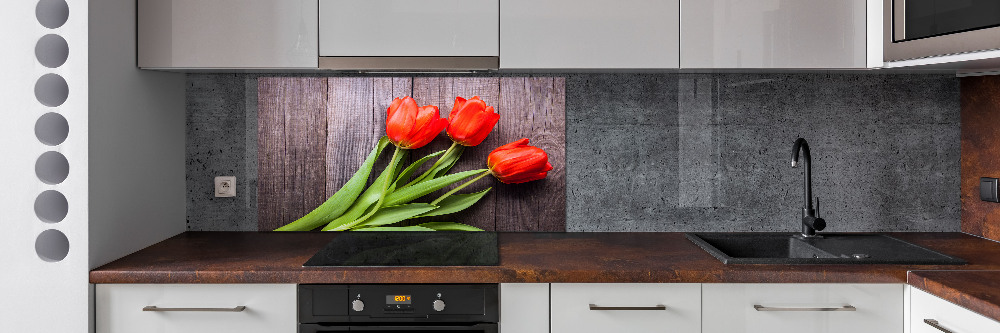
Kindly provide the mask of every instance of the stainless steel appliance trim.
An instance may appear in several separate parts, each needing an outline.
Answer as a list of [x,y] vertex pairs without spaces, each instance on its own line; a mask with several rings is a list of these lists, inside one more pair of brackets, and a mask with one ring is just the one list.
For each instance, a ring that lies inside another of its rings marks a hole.
[[925,319],[922,321],[928,325],[943,332],[948,333],[954,333],[954,332],[941,326],[937,320],[931,319]]
[[839,307],[770,307],[756,304],[753,306],[756,311],[775,311],[780,312],[803,311],[857,311],[856,307],[851,305],[847,305]]
[[486,56],[484,57],[319,57],[319,69],[332,70],[388,71],[440,71],[463,70],[499,70],[499,57]]
[[589,304],[589,309],[592,310],[611,311],[626,310],[630,311],[639,310],[665,310],[668,308],[664,305],[646,306],[647,307],[639,306],[613,307],[605,306],[600,306],[593,304]]
[[246,308],[246,306],[238,306],[231,308],[162,308],[155,306],[146,306],[142,308],[142,311],[169,312],[243,312]]
[[[904,16],[896,14],[896,7],[893,0],[883,0],[883,60],[887,62],[907,60],[981,51],[1000,49],[1000,27],[989,28],[969,31],[946,35],[907,41],[895,42],[894,29],[897,17]],[[898,24],[904,23],[906,18],[902,18]]]

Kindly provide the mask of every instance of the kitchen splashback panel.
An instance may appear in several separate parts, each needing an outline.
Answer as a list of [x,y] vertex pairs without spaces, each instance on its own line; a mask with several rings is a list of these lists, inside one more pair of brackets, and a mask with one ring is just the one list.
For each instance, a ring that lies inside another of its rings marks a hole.
[[[518,75],[483,74],[468,82],[446,75],[380,78],[328,74],[326,83],[359,80],[411,90],[420,103],[439,105],[444,116],[450,109],[455,92],[467,93],[469,85],[501,86],[485,96],[502,96],[511,82],[541,80],[565,81],[566,195],[540,196],[504,206],[499,203],[505,193],[497,186],[492,203],[480,203],[472,213],[491,212],[488,224],[517,226],[522,230],[532,230],[535,222],[510,217],[506,210],[530,211],[539,205],[556,210],[565,199],[565,231],[772,231],[789,232],[797,230],[802,198],[801,169],[791,169],[788,160],[795,137],[806,137],[813,149],[814,193],[821,198],[821,211],[831,231],[958,231],[960,226],[959,176],[959,80],[953,76],[832,72],[828,73],[778,74],[725,73],[703,74],[562,74],[553,79]],[[274,75],[242,74],[189,74],[187,78],[188,230],[258,230],[258,82]],[[222,175],[237,175],[237,198],[213,198],[212,178]],[[357,99],[373,105],[373,93],[359,94]],[[482,167],[473,157],[465,156],[469,169]],[[324,79],[309,75],[286,75],[282,78]],[[497,110],[511,109],[501,97]],[[423,89],[415,89],[414,80],[426,82]],[[437,147],[424,149],[445,149],[446,141],[441,139]],[[544,140],[562,140],[555,132]],[[543,142],[543,137],[531,135],[532,142]],[[529,98],[517,103],[538,103]],[[527,90],[542,91],[541,85]]]
[[[495,106],[501,118],[491,135],[479,146],[467,148],[453,172],[485,168],[486,156],[494,148],[521,138],[530,138],[531,144],[546,150],[553,168],[546,179],[524,184],[506,185],[489,177],[465,189],[462,193],[474,193],[489,187],[494,188],[479,202],[465,211],[435,219],[472,225],[486,230],[509,231],[565,231],[565,140],[564,79],[548,77],[471,77],[263,77],[258,80],[258,154],[257,201],[259,230],[272,230],[306,214],[338,190],[355,172],[381,136],[385,135],[385,112],[394,97],[413,96],[420,105],[438,105],[441,117],[447,117],[457,96],[468,98],[479,96],[489,105]],[[437,140],[409,155],[407,163],[428,153],[447,149],[451,142],[443,133]],[[382,157],[368,183],[385,167],[389,158]]]

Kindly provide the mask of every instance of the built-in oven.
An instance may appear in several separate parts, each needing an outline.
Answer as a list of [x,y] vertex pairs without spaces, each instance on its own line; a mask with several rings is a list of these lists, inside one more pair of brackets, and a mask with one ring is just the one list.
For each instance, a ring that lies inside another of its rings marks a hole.
[[397,332],[498,333],[499,303],[498,286],[494,284],[433,285],[427,284],[369,285],[344,285],[316,284],[298,286],[299,320],[299,333],[346,332],[391,333]]
[[996,0],[884,0],[884,61],[898,61],[971,52],[1000,49],[1000,1]]

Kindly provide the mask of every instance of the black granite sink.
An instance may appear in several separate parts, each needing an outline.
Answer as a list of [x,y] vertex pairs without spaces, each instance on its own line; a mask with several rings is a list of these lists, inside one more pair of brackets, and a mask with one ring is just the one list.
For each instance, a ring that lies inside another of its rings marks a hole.
[[801,238],[792,233],[687,233],[687,238],[725,264],[904,264],[927,265],[959,265],[966,264],[965,260],[943,254],[889,236],[878,234],[826,234],[819,238]]

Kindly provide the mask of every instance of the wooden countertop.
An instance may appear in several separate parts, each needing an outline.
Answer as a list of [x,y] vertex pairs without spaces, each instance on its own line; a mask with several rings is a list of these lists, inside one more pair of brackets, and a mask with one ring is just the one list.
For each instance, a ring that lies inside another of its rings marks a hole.
[[961,233],[890,233],[894,237],[969,261],[965,265],[725,265],[686,239],[683,233],[499,233],[500,265],[475,267],[306,267],[300,266],[335,237],[337,233],[310,232],[186,232],[98,268],[90,272],[90,283],[508,283],[512,282],[651,283],[906,283],[996,320],[1000,318],[1000,243]]
[[336,233],[306,232],[186,232],[98,268],[90,273],[90,283],[497,283],[520,282],[631,282],[706,283],[906,283],[909,270],[1000,270],[1000,243],[960,233],[892,233],[894,237],[967,260],[969,265],[725,265],[686,239],[682,233],[499,233],[500,265],[471,267],[301,267],[303,263],[335,237]]

